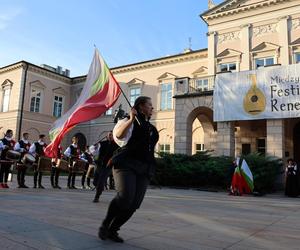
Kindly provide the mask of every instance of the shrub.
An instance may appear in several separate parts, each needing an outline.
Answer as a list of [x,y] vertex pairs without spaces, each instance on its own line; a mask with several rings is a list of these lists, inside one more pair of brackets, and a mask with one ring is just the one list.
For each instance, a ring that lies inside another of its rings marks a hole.
[[[154,180],[154,184],[166,186],[193,187],[216,187],[223,188],[228,187],[231,180],[231,176],[229,176],[229,171],[232,165],[233,158],[222,156],[212,156],[207,152],[201,152],[191,156],[180,154],[165,154],[167,153],[160,154],[160,158],[157,159],[157,166]],[[257,153],[253,153],[241,158],[246,160],[254,176],[254,180],[255,190],[261,192],[268,192],[274,190],[274,185],[281,168],[282,164],[281,160],[277,158],[266,156]]]
[[254,190],[260,192],[267,192],[274,191],[276,182],[282,168],[282,160],[278,158],[270,156],[265,156],[259,153],[255,152],[241,157],[241,158],[246,160],[253,175],[254,183]]

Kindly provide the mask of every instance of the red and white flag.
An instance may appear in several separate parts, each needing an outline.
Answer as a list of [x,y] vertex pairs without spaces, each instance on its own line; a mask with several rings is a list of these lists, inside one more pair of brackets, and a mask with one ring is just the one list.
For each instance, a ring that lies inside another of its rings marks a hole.
[[89,121],[97,118],[109,109],[117,100],[121,92],[120,86],[110,71],[107,65],[99,53],[99,52],[96,48],[93,59],[90,67],[84,87],[78,99],[71,109],[66,112],[62,117],[55,121],[49,133],[51,142],[45,150],[45,154],[49,157],[56,157],[58,147],[66,133],[76,126],[77,124]]

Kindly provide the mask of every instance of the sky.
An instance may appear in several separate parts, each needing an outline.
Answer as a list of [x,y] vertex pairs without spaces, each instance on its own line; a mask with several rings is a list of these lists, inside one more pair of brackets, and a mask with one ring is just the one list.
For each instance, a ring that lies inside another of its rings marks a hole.
[[[184,49],[189,47],[189,38],[191,38],[191,46],[192,50],[207,48],[207,25],[198,15],[207,10],[207,0],[42,0],[0,0],[0,67],[24,60],[37,65],[46,64],[56,67],[58,65],[71,70],[72,77],[86,74],[92,59],[95,44],[110,68],[133,63],[181,53]],[[221,0],[214,0],[216,4],[222,2]]]

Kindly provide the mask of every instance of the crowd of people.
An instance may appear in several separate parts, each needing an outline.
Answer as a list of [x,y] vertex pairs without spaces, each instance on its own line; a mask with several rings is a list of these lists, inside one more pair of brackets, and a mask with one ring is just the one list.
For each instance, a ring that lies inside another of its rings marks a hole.
[[106,140],[97,143],[86,148],[85,152],[81,152],[78,142],[78,138],[74,136],[71,144],[67,147],[65,151],[59,146],[56,158],[51,159],[46,157],[44,152],[47,146],[45,142],[45,135],[40,135],[38,140],[30,145],[28,133],[24,133],[22,139],[16,143],[13,139],[13,130],[7,130],[3,139],[0,140],[0,150],[1,154],[0,189],[10,188],[7,183],[10,170],[12,165],[16,165],[17,170],[18,188],[29,188],[25,184],[26,170],[31,167],[34,173],[34,184],[33,188],[39,188],[44,189],[42,182],[43,173],[46,171],[51,173],[50,180],[53,188],[60,189],[59,182],[60,170],[68,171],[68,181],[67,187],[70,189],[76,189],[75,180],[77,174],[81,173],[81,182],[83,188],[87,181],[87,187],[91,189],[91,174],[94,173],[93,183],[96,190],[95,196],[93,202],[98,202],[105,185],[108,176],[112,177],[112,171],[115,182],[116,195],[109,204],[107,212],[98,232],[98,237],[103,240],[109,239],[116,242],[123,242],[123,239],[117,234],[123,224],[127,222],[140,206],[143,200],[151,177],[154,173],[155,164],[154,149],[159,137],[158,131],[150,122],[153,110],[151,98],[145,96],[141,96],[136,99],[129,115],[124,117],[125,112],[121,112],[121,107],[115,115],[117,123],[113,131],[108,133]]
[[[101,194],[104,188],[108,188],[107,184],[109,179],[109,188],[113,189],[113,179],[111,167],[108,167],[107,165],[114,152],[118,147],[113,138],[111,130],[107,135],[105,140],[90,146],[86,146],[86,150],[82,152],[78,144],[78,138],[74,136],[71,143],[64,152],[61,146],[58,147],[57,157],[52,159],[45,156],[44,151],[47,145],[45,141],[46,136],[43,134],[39,135],[39,139],[31,144],[29,141],[29,133],[23,133],[22,139],[17,142],[13,138],[13,130],[6,130],[5,137],[0,140],[0,152],[1,156],[0,163],[0,189],[5,189],[9,188],[8,183],[9,174],[14,167],[17,172],[17,178],[18,188],[29,188],[25,183],[27,170],[31,168],[33,172],[33,188],[38,188],[42,189],[46,188],[42,184],[43,173],[50,172],[50,179],[52,188],[61,189],[59,185],[59,177],[62,170],[68,173],[67,189],[78,189],[75,185],[75,179],[77,175],[81,175],[81,188],[96,189],[96,193],[94,202],[98,202]],[[91,177],[94,177],[94,187],[91,186]]]

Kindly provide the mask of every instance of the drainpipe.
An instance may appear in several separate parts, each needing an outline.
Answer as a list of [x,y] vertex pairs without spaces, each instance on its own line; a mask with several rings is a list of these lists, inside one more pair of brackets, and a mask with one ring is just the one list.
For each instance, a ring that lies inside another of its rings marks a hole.
[[25,93],[27,77],[28,67],[29,67],[28,63],[24,62],[26,65],[24,77],[23,84],[22,94],[21,101],[20,119],[19,122],[18,139],[19,140],[21,139],[22,123],[23,119],[23,115],[24,103]]

